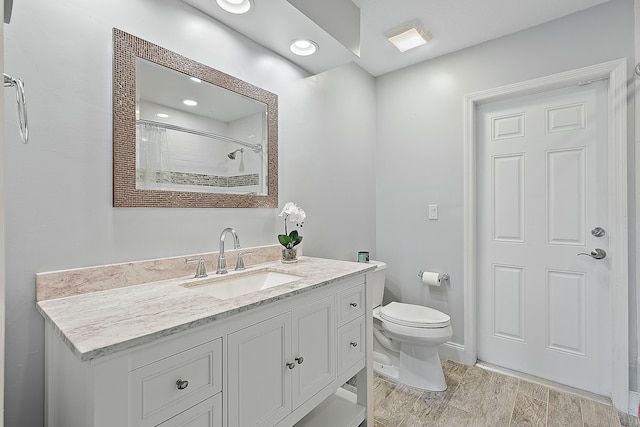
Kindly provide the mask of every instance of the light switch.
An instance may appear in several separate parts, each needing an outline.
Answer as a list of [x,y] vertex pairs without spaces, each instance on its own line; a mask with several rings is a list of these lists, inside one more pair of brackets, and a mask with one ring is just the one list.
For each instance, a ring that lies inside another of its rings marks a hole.
[[430,205],[428,206],[429,218],[431,220],[437,220],[438,218],[438,205]]

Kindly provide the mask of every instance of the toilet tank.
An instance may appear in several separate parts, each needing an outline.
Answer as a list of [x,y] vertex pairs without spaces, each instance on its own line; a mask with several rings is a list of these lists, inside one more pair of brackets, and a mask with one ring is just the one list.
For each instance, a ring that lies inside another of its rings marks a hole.
[[371,282],[369,290],[370,288],[373,294],[372,303],[372,308],[382,305],[385,284],[386,268],[387,267],[386,263],[372,260],[368,263],[376,265],[377,268],[371,272],[367,276],[367,280]]

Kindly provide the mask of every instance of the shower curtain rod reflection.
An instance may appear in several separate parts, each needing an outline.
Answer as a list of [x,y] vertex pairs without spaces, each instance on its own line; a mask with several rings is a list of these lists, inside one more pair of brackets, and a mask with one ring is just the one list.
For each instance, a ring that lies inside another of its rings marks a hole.
[[236,143],[237,144],[249,148],[256,153],[262,152],[262,146],[259,144],[252,144],[232,138],[208,132],[195,130],[186,128],[180,126],[142,119],[137,119],[136,124],[144,124],[154,126],[159,128],[178,131],[205,137],[226,142]]

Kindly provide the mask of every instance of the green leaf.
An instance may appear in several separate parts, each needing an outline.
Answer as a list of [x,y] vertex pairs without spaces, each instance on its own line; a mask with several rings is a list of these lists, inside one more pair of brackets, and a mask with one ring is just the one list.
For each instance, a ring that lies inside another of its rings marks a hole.
[[291,239],[292,243],[292,247],[293,247],[299,244],[302,240],[302,236],[299,235],[297,230],[294,230],[290,232],[289,236]]
[[281,245],[285,246],[286,248],[290,243],[291,245],[292,240],[289,236],[282,234],[280,235],[278,235],[278,239]]

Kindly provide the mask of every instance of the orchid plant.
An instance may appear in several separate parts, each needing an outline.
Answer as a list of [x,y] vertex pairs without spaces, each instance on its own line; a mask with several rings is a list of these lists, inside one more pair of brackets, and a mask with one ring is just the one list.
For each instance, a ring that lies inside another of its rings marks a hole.
[[305,211],[292,202],[287,202],[278,216],[284,217],[284,234],[279,234],[278,237],[279,243],[288,249],[291,249],[303,241],[303,237],[299,235],[297,230],[292,230],[289,234],[287,228],[287,220],[296,223],[296,226],[302,226],[306,218]]

